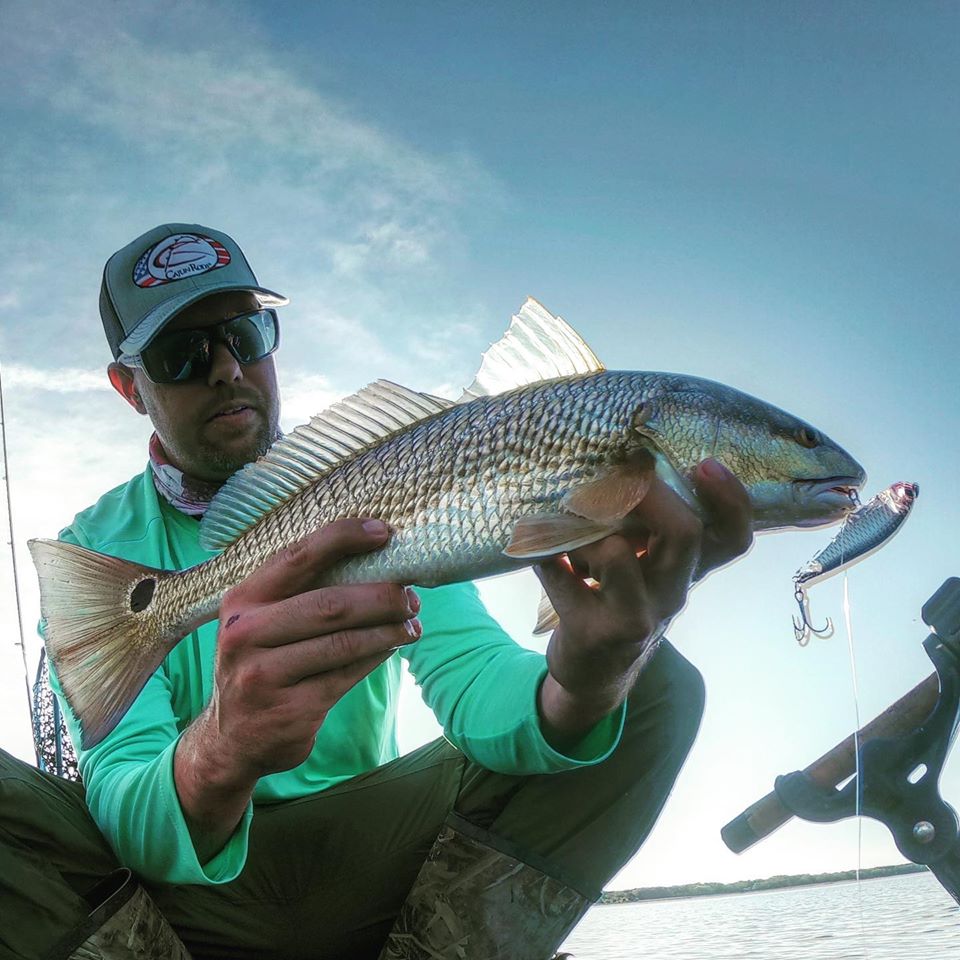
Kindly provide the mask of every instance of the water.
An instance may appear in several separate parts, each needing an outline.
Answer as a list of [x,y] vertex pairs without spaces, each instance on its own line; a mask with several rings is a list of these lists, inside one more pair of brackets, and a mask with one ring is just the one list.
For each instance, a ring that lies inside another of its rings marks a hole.
[[593,907],[563,946],[579,960],[807,960],[960,960],[960,913],[956,904],[930,873],[895,877],[745,894]]

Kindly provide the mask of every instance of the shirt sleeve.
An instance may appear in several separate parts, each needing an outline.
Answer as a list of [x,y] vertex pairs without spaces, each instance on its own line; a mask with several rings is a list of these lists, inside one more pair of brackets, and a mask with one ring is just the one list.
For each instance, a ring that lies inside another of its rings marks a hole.
[[[245,864],[250,825],[254,810],[249,802],[243,817],[224,847],[215,856],[203,863],[198,858],[179,802],[174,779],[173,760],[180,732],[172,704],[170,682],[163,665],[153,674],[129,711],[107,737],[92,749],[81,749],[79,724],[62,693],[55,671],[50,663],[50,684],[61,702],[68,730],[76,749],[89,812],[123,864],[150,881],[170,883],[209,884],[227,883],[237,877]],[[87,546],[71,527],[61,532],[61,540]]]
[[538,691],[548,669],[543,655],[519,646],[486,611],[474,584],[464,583],[432,589],[421,589],[423,634],[418,642],[400,649],[425,699],[443,727],[445,736],[472,760],[493,771],[523,775],[558,772],[601,762],[616,748],[621,734],[625,713],[625,704],[602,720],[568,752],[559,753],[543,738],[537,705]]

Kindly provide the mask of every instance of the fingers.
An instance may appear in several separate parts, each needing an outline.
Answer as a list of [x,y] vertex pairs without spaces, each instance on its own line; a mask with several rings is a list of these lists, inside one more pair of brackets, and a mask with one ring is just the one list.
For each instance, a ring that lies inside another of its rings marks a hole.
[[[595,716],[598,703],[606,708],[620,703],[672,619],[683,607],[694,576],[745,551],[750,543],[750,499],[739,481],[717,463],[708,461],[698,467],[693,480],[708,517],[704,523],[662,479],[655,479],[643,501],[626,517],[622,532],[569,553],[569,564],[555,557],[535,569],[561,620],[547,647],[549,681],[542,686],[539,703],[547,731],[567,735]],[[595,589],[583,582],[586,576],[599,582]]]
[[652,484],[647,496],[634,512],[636,518],[649,529],[645,554],[638,562],[650,592],[656,599],[658,612],[666,619],[675,615],[684,605],[689,584],[700,558],[703,525],[699,519],[672,489],[660,480]]
[[[416,615],[420,608],[420,599],[413,590],[396,584],[376,583],[325,587],[277,602],[254,605],[231,604],[221,611],[221,626],[218,638],[218,658],[224,670],[243,669],[246,664],[252,664],[258,682],[274,687],[288,686],[312,675],[338,669],[369,656],[392,650],[418,639],[422,631]],[[258,651],[264,656],[250,660]]]
[[409,619],[400,623],[363,629],[343,630],[287,644],[275,650],[270,663],[281,685],[292,685],[312,676],[329,674],[333,676],[371,658],[380,657],[384,659],[399,647],[414,642],[423,632],[418,619]]
[[413,590],[393,584],[362,584],[322,588],[286,599],[256,604],[245,603],[242,594],[222,604],[215,665],[217,729],[230,746],[234,763],[242,770],[254,770],[257,776],[296,765],[306,757],[327,714],[349,689],[389,658],[400,645],[414,642],[420,637],[419,599]]
[[390,533],[389,527],[380,520],[351,518],[336,521],[290,545],[273,556],[253,574],[230,593],[239,594],[249,603],[266,603],[293,597],[317,586],[321,580],[323,571],[339,560],[350,555],[367,552],[385,545]]
[[[534,568],[562,623],[573,627],[575,633],[587,631],[594,635],[636,641],[652,634],[659,623],[659,598],[654,598],[630,542],[622,536],[612,535],[599,542],[574,551],[570,557],[572,566],[557,558],[546,561]],[[593,586],[584,582],[584,576],[596,582]]]
[[584,579],[591,576],[587,565],[582,559],[573,566],[573,558],[561,557],[547,558],[532,568],[550,599],[555,610],[562,621],[582,609],[587,608],[596,601],[595,591]]
[[751,527],[752,509],[746,489],[723,465],[713,460],[706,460],[699,465],[694,478],[697,494],[709,512],[709,518],[704,530],[701,551],[701,558],[696,574],[698,578],[748,551],[753,544],[753,535]]
[[214,678],[217,732],[238,768],[262,774],[292,767],[306,757],[327,714],[346,692],[391,656],[397,648],[420,637],[419,599],[412,589],[389,583],[322,585],[330,567],[348,556],[383,547],[391,532],[383,522],[353,519],[334,522],[277,554],[236,588],[228,592],[221,603]]
[[234,597],[224,601],[221,610],[221,629],[224,641],[228,642],[239,634],[255,638],[255,646],[276,647],[324,634],[331,634],[350,629],[402,623],[414,617],[419,610],[420,601],[413,589],[390,583],[371,583],[322,587],[270,603],[239,605]]
[[[665,482],[656,478],[642,502],[627,516],[623,535],[615,535],[570,553],[568,566],[554,562],[543,565],[541,579],[560,617],[577,606],[588,609],[603,596],[607,613],[631,612],[636,623],[637,611],[645,611],[644,620],[666,622],[683,608],[691,582],[703,573],[742,554],[752,543],[750,499],[741,483],[717,461],[706,460],[696,469],[694,483],[708,515],[704,524]],[[581,581],[588,576],[600,582],[600,591],[592,590]]]
[[[310,676],[284,689],[281,698],[272,695],[269,685],[257,684],[252,690],[250,681],[258,679],[249,671],[218,683],[218,706],[217,729],[228,749],[238,755],[233,759],[242,771],[250,771],[257,777],[296,766],[308,757],[313,747],[317,733],[329,712],[345,694],[388,659],[393,651],[377,652],[326,672]],[[228,700],[236,698],[237,694],[245,695],[240,709],[228,705]]]
[[380,521],[343,520],[332,524],[277,554],[252,576],[226,595],[221,605],[217,665],[218,675],[237,679],[242,697],[256,700],[269,691],[278,692],[310,676],[340,670],[369,657],[386,656],[396,648],[417,639],[422,631],[416,616],[421,602],[413,589],[390,583],[314,586],[326,568],[344,556],[381,546],[390,532]]
[[392,649],[375,653],[321,674],[304,678],[297,686],[297,692],[307,701],[306,705],[315,702],[321,705],[328,704],[328,709],[342,698],[346,693],[388,659],[392,654]]

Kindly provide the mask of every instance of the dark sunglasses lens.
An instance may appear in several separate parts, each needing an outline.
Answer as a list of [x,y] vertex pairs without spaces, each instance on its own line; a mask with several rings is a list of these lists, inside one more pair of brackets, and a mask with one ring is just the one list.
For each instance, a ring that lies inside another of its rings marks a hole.
[[211,358],[211,336],[226,343],[234,357],[241,363],[250,363],[263,359],[276,349],[279,339],[278,317],[273,309],[263,309],[252,313],[233,318],[212,328],[176,331],[163,335],[142,351],[140,358],[147,376],[154,382],[163,383],[181,382],[207,373]]
[[155,382],[166,383],[178,382],[189,379],[208,366],[210,358],[210,344],[208,336],[200,331],[185,331],[170,333],[160,338],[142,352],[141,357],[146,375]]
[[278,340],[278,325],[275,310],[264,309],[253,313],[232,319],[221,326],[222,335],[228,344],[234,356],[242,363],[250,363],[263,359],[275,350]]

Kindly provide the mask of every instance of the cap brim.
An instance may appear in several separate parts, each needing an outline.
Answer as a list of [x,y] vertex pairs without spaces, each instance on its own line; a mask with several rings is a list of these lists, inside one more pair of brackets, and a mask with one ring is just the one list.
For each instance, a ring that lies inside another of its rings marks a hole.
[[284,306],[290,302],[288,298],[268,289],[235,281],[229,281],[221,284],[207,284],[200,290],[193,289],[163,301],[146,314],[132,331],[119,345],[120,353],[132,356],[139,354],[177,313],[194,303],[212,294],[233,291],[242,291],[254,294],[262,307]]

